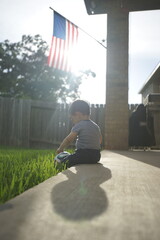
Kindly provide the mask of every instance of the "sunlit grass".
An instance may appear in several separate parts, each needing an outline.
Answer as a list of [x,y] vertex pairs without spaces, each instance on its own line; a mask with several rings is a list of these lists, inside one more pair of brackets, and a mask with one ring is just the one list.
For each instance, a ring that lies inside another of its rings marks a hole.
[[54,158],[56,153],[55,150],[39,150],[21,149],[1,148],[0,151],[0,203],[3,203],[12,198],[16,196],[30,188],[57,174],[67,167],[61,165],[54,162]]

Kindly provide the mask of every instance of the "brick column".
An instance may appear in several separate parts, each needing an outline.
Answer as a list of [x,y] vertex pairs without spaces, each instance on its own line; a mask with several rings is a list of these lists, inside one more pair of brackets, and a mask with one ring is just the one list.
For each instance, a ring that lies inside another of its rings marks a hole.
[[107,149],[124,150],[128,149],[128,12],[123,10],[113,10],[108,13],[107,25],[107,70],[106,93],[106,100],[105,123],[105,148]]

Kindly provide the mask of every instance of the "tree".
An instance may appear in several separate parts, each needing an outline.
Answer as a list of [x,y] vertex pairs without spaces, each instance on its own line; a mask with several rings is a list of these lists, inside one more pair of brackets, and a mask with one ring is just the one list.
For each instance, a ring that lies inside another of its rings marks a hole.
[[94,78],[94,73],[89,70],[81,73],[78,77],[70,73],[66,73],[49,67],[47,64],[47,58],[46,53],[48,50],[48,46],[46,42],[42,40],[41,35],[30,36],[22,35],[22,42],[11,43],[7,40],[0,43],[0,96],[5,96],[21,98],[27,98],[43,100],[48,100],[57,101],[58,99],[62,101],[66,101],[68,99],[75,99],[78,95],[78,89],[81,82],[82,78],[87,77],[91,74]]

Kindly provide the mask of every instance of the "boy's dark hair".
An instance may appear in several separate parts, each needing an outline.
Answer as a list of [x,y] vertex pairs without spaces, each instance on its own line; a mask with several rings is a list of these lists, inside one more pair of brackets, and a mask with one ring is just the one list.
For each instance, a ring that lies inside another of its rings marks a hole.
[[90,106],[86,101],[82,100],[77,100],[73,102],[70,107],[69,112],[72,116],[73,114],[74,116],[75,112],[80,112],[84,115],[90,115]]

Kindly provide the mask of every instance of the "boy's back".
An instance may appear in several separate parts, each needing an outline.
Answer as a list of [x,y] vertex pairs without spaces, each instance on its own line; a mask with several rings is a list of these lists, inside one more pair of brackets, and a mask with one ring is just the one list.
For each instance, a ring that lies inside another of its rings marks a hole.
[[77,140],[76,141],[76,149],[95,149],[100,150],[100,138],[101,134],[99,126],[91,120],[90,119],[88,120],[83,120],[75,124],[71,131],[73,132],[77,132],[78,136]]

